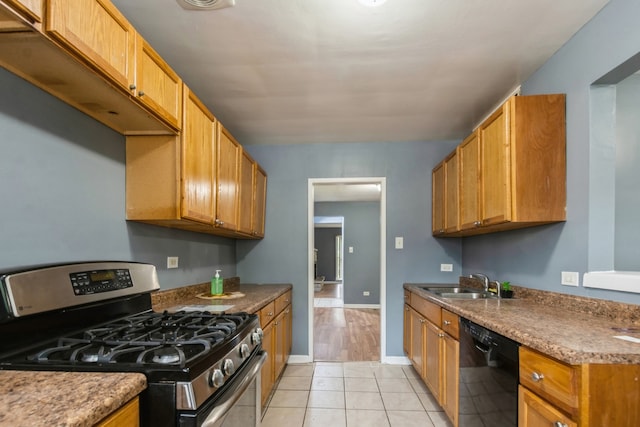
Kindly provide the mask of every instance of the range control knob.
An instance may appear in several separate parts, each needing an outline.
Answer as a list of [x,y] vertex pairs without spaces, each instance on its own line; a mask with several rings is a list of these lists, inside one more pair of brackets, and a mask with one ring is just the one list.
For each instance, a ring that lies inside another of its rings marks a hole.
[[252,334],[252,344],[257,345],[261,343],[264,334],[261,328],[257,328]]
[[233,361],[230,359],[225,359],[223,363],[223,369],[224,373],[228,376],[232,375],[235,371],[235,367]]
[[243,343],[240,348],[240,355],[242,359],[246,359],[250,354],[250,349],[248,345],[249,344]]
[[224,376],[223,372],[219,369],[214,369],[210,376],[209,381],[210,386],[218,388],[222,386],[224,383]]

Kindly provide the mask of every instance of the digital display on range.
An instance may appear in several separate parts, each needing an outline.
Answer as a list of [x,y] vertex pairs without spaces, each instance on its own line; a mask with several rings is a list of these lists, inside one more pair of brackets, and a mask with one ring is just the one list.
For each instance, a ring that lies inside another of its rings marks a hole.
[[111,280],[115,279],[116,276],[114,271],[112,270],[103,270],[101,271],[92,272],[88,275],[90,275],[90,280],[93,282],[98,282],[107,280]]
[[73,273],[70,274],[70,278],[73,289],[75,295],[87,295],[118,290],[126,288],[133,287],[133,284],[129,269],[106,269],[104,270],[96,270]]

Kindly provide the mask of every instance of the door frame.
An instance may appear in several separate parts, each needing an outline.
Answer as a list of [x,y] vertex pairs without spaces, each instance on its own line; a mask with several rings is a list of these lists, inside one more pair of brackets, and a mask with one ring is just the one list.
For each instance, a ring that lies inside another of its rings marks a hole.
[[312,362],[314,358],[314,303],[314,258],[313,254],[314,246],[314,214],[315,184],[379,184],[381,191],[379,204],[380,222],[380,333],[380,361],[386,364],[386,244],[386,177],[364,177],[362,178],[308,178],[308,185],[308,305],[308,339],[309,357]]

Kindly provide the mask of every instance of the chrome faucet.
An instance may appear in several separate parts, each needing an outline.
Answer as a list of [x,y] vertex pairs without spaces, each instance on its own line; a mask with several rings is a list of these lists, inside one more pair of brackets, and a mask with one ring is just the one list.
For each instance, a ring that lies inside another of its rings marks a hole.
[[[495,292],[498,298],[501,298],[501,283],[498,281],[492,281],[491,284],[492,285],[495,287]],[[491,289],[490,292],[492,292]]]
[[487,276],[483,274],[475,273],[468,276],[473,279],[478,279],[483,281],[483,290],[488,293],[489,284],[490,280],[489,280],[488,276]]

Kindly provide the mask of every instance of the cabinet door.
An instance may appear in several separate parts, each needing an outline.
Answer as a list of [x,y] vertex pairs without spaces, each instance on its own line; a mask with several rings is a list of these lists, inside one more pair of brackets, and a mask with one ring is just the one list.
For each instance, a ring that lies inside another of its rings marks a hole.
[[255,172],[253,159],[243,150],[241,150],[240,165],[239,196],[238,219],[238,231],[252,235],[253,231],[252,225],[253,223],[254,201],[254,176]]
[[459,230],[458,218],[459,210],[458,202],[459,198],[458,177],[458,158],[455,149],[444,161],[445,186],[444,199],[444,203],[445,207],[444,212],[445,233],[453,233]]
[[481,209],[482,225],[490,225],[511,221],[511,189],[510,166],[510,153],[509,100],[485,121],[479,128],[481,168],[480,173],[482,178],[481,185]]
[[274,370],[274,364],[275,360],[274,351],[274,345],[273,322],[263,327],[263,333],[262,348],[267,353],[267,357],[261,371],[261,396],[263,409],[266,406],[266,402],[269,396],[275,381]]
[[479,172],[480,164],[480,147],[479,143],[478,132],[474,132],[461,143],[458,152],[459,178],[460,182],[459,199],[460,230],[465,230],[475,228],[481,225],[480,218],[480,201],[479,197],[480,189],[480,176]]
[[403,335],[403,349],[406,356],[411,360],[412,356],[411,351],[411,310],[408,304],[404,304]]
[[254,194],[254,208],[252,226],[254,237],[260,238],[264,237],[265,231],[266,194],[267,188],[267,177],[265,171],[256,163],[254,166],[255,189]]
[[278,378],[284,367],[286,361],[286,357],[285,353],[286,349],[286,324],[284,318],[284,310],[276,318],[274,322],[275,348],[274,379]]
[[139,399],[136,395],[136,397],[123,406],[114,413],[101,421],[94,427],[137,427],[140,425],[139,406]]
[[32,22],[42,22],[43,10],[43,0],[4,0],[9,6]]
[[239,144],[227,130],[218,121],[218,152],[217,175],[217,191],[216,226],[222,228],[235,231],[237,227],[239,167],[240,153],[241,148]]
[[553,406],[522,386],[519,386],[518,417],[518,427],[577,427],[577,424]]
[[182,108],[182,80],[139,34],[136,40],[136,67],[135,84],[130,88],[138,99],[146,106],[176,130],[181,130]]
[[135,83],[135,57],[136,34],[134,28],[109,0],[49,0],[47,11],[46,30],[48,34],[70,50],[75,53],[118,85],[128,91],[130,86]]
[[182,134],[181,179],[182,185],[181,198],[181,217],[213,225],[214,220],[215,192],[215,172],[214,168],[216,155],[215,146],[215,118],[189,89],[185,85],[184,126]]
[[425,372],[424,379],[427,386],[428,386],[436,400],[440,401],[441,391],[441,361],[442,331],[436,326],[430,322],[426,322],[426,342],[425,365]]
[[447,334],[444,334],[443,338],[442,355],[442,386],[441,405],[445,411],[454,426],[458,426],[459,390],[459,342]]
[[424,346],[424,336],[425,321],[418,312],[410,308],[411,340],[411,347],[410,351],[411,357],[411,361],[415,369],[421,377],[424,377],[424,360],[423,356]]
[[444,163],[441,163],[435,167],[432,172],[432,234],[435,235],[443,234],[445,229],[444,218],[445,202],[444,198],[445,190],[445,186]]

